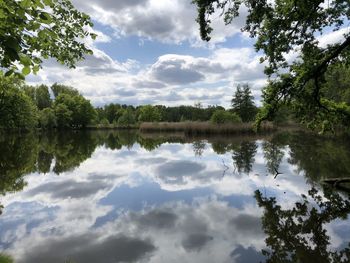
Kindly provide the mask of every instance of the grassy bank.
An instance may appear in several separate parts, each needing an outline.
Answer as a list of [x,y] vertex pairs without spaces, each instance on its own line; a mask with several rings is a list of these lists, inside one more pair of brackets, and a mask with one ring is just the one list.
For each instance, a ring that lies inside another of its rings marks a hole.
[[[213,134],[255,134],[254,123],[246,123],[218,124],[214,124],[210,122],[162,122],[156,123],[147,122],[140,124],[139,128],[141,132],[183,132],[188,135]],[[261,127],[260,132],[269,132],[274,131],[278,128],[271,123],[264,123]]]

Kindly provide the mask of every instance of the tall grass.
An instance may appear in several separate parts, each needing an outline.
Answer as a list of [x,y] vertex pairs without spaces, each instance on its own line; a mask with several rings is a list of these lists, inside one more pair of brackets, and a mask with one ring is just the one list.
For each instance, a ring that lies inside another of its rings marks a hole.
[[[183,132],[188,135],[214,134],[255,134],[254,123],[243,123],[221,124],[216,124],[209,122],[163,122],[157,123],[145,122],[140,125],[140,132]],[[260,132],[270,132],[276,130],[276,127],[271,123],[264,123],[261,127]]]

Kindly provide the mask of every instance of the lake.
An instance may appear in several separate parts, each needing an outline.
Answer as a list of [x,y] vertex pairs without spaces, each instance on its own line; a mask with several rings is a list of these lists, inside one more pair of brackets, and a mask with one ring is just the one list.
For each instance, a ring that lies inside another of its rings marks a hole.
[[140,134],[129,131],[91,131],[38,134],[0,135],[0,184],[2,212],[0,219],[0,250],[16,262],[175,262],[350,262],[350,219],[349,185],[341,183],[336,185],[324,183],[326,179],[350,177],[350,140],[346,138],[327,138],[303,132],[283,132],[264,136],[206,137],[187,137],[181,134]]

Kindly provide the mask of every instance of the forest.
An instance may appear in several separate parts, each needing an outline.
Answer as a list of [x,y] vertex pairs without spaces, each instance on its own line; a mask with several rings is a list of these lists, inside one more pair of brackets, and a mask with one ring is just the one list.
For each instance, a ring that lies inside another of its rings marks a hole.
[[[1,94],[0,107],[1,112],[0,119],[0,129],[8,129],[27,130],[39,128],[44,129],[73,129],[96,128],[137,128],[141,123],[164,122],[172,123],[177,122],[209,122],[216,125],[225,124],[253,123],[258,115],[263,109],[256,106],[251,92],[251,88],[248,84],[240,85],[232,89],[231,107],[227,109],[217,105],[210,105],[204,108],[199,101],[193,105],[170,106],[160,105],[129,105],[114,103],[108,104],[101,107],[95,107],[76,89],[72,87],[55,83],[51,86],[43,85],[32,86],[28,85],[22,80],[14,76],[8,77],[0,75],[0,90]],[[322,88],[324,96],[339,103],[350,104],[350,93],[348,88],[350,84],[350,70],[345,63],[331,67],[326,76],[326,81]],[[275,125],[299,123],[311,129],[326,130],[325,124],[321,127],[312,125],[298,109],[295,105],[289,106],[285,105],[280,107],[274,115],[273,121]],[[348,130],[348,123],[334,121],[328,130],[333,131],[337,129]]]
[[108,104],[102,107],[93,107],[90,101],[80,94],[78,90],[68,86],[62,85],[56,83],[50,86],[44,85],[32,86],[26,85],[24,81],[13,77],[8,77],[0,76],[0,87],[2,98],[0,101],[0,108],[2,113],[0,117],[0,127],[3,129],[13,129],[28,130],[37,128],[46,129],[81,129],[89,127],[101,128],[112,127],[121,127],[128,128],[137,127],[139,123],[148,122],[183,122],[188,121],[205,122],[209,121],[215,124],[234,123],[251,122],[255,119],[258,109],[254,102],[249,85],[239,85],[234,93],[232,100],[232,108],[226,110],[224,107],[215,105],[204,107],[198,102],[193,106],[183,106],[172,107],[161,105],[143,105],[137,106],[114,103]]

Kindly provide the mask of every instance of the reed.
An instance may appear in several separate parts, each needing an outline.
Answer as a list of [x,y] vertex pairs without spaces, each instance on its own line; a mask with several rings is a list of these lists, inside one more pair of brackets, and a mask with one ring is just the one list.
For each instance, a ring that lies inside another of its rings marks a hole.
[[[183,132],[188,135],[218,134],[255,134],[254,123],[240,123],[220,124],[216,124],[209,122],[161,122],[157,123],[153,122],[145,122],[140,125],[140,132]],[[271,123],[263,123],[259,132],[268,132],[275,131],[276,127]]]

